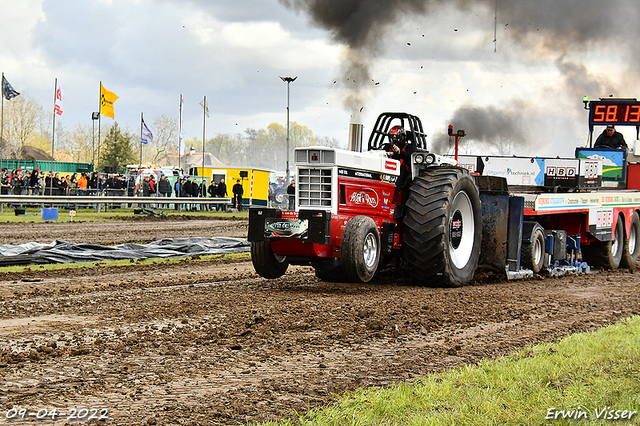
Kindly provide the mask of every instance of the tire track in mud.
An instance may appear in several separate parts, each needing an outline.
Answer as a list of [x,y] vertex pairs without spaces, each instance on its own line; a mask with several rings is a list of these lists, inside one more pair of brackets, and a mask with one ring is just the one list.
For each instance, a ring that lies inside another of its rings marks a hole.
[[176,265],[132,265],[62,272],[32,271],[21,275],[11,274],[0,276],[0,406],[4,411],[15,405],[34,408],[105,407],[116,424],[226,424],[271,419],[330,402],[334,394],[361,386],[383,386],[487,358],[495,358],[531,344],[553,340],[570,333],[596,328],[640,312],[640,277],[625,270],[581,276],[479,284],[456,289],[419,288],[390,274],[373,284],[325,283],[316,279],[309,267],[292,268],[277,281],[258,278],[248,260],[187,261]]

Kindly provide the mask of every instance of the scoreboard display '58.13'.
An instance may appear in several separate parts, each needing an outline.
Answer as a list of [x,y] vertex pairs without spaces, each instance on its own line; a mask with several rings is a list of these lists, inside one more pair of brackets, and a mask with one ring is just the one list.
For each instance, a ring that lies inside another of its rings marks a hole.
[[634,98],[615,98],[609,99],[605,98],[598,101],[589,101],[585,100],[585,104],[589,102],[589,124],[591,129],[595,125],[640,125],[640,102]]

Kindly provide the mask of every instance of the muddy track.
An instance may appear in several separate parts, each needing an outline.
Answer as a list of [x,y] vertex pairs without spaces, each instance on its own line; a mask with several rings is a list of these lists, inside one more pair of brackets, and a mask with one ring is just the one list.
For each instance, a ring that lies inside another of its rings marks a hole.
[[[627,270],[578,276],[510,282],[488,281],[459,289],[435,289],[415,287],[389,273],[373,284],[324,283],[316,279],[310,267],[291,268],[282,279],[267,281],[256,276],[248,259],[198,261],[186,259],[175,265],[139,265],[136,261],[126,266],[44,272],[37,267],[25,273],[0,275],[0,424],[11,406],[33,409],[107,408],[113,424],[234,424],[275,418],[330,402],[334,394],[362,386],[383,386],[431,372],[500,356],[533,343],[552,340],[577,331],[590,330],[640,312],[640,276]],[[246,222],[225,225],[229,237],[246,234]],[[212,226],[206,222],[194,230],[199,236]]]
[[146,243],[166,238],[180,238],[189,236],[212,237],[220,236],[227,237],[246,237],[247,231],[247,220],[234,218],[198,217],[184,215],[177,215],[166,217],[142,216],[133,216],[125,221],[122,217],[110,222],[67,222],[39,223],[5,223],[0,225],[0,244],[21,244],[29,242],[49,243],[55,240],[68,241],[78,243],[91,243],[107,245],[113,245],[127,243]]

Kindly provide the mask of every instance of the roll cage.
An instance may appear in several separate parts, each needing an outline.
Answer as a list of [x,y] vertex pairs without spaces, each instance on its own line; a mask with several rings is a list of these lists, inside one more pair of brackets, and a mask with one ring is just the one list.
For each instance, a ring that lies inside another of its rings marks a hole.
[[368,150],[385,150],[390,146],[391,142],[388,137],[389,130],[395,125],[399,125],[403,127],[407,134],[407,138],[415,144],[417,150],[427,150],[426,137],[420,119],[416,116],[405,113],[400,113],[386,112],[379,115],[377,119],[374,127],[370,135],[368,143]]

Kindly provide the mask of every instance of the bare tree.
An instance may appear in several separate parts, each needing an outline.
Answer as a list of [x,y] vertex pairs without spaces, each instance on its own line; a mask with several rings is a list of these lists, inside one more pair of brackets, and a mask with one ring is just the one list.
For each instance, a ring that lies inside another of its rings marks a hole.
[[343,148],[340,143],[338,139],[334,137],[324,136],[318,136],[320,137],[316,137],[316,139],[318,146],[322,146],[336,148]]
[[[238,135],[219,134],[215,137],[208,140],[205,146],[206,151],[210,152],[225,165],[238,165],[243,164],[243,159],[244,147],[240,141],[241,137]],[[251,131],[249,128],[247,132]]]
[[[251,152],[250,164],[260,167],[267,168],[272,168],[278,170],[284,169],[286,158],[286,127],[278,123],[270,123],[266,129],[259,130],[259,139],[251,141],[254,145],[246,151]],[[294,139],[291,137],[290,142]],[[292,142],[290,145],[294,146]]]
[[177,118],[168,117],[164,114],[154,118],[152,131],[153,135],[153,145],[150,153],[145,156],[151,159],[150,163],[154,165],[158,158],[162,157],[172,150],[178,151],[178,135],[179,127]]
[[[250,165],[269,169],[282,170],[286,169],[286,160],[287,156],[286,151],[287,146],[286,144],[287,136],[286,127],[278,123],[272,123],[265,129],[261,129],[258,133],[258,138],[247,140],[249,145],[247,151],[251,156],[248,160]],[[293,155],[294,148],[299,147],[316,145],[318,141],[309,128],[291,121],[289,134],[290,166],[292,165]]]
[[[84,125],[78,124],[77,126],[69,135],[60,146],[60,149],[66,151],[77,162],[84,162],[91,163],[93,160],[93,152],[95,148],[94,134],[92,125]],[[97,136],[97,129],[96,131],[96,138]]]
[[39,101],[32,97],[25,91],[21,95],[14,98],[9,102],[5,103],[5,109],[4,113],[5,127],[6,150],[15,158],[24,146],[29,144],[35,138],[47,137],[38,133],[44,131],[49,118]]

